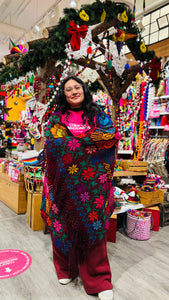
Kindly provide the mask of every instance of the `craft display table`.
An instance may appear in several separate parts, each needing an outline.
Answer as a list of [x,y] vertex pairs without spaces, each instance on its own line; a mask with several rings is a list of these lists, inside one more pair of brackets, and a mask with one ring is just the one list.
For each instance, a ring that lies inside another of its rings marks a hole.
[[9,175],[5,173],[0,173],[0,200],[16,213],[18,214],[22,214],[26,212],[27,205],[26,198],[26,194],[25,185],[23,179],[23,177],[20,177],[18,182],[14,182],[11,180]]

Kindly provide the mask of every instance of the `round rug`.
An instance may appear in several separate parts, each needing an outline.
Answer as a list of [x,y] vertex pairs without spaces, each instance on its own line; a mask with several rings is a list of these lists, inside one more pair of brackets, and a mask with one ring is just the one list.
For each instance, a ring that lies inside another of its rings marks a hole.
[[32,260],[31,256],[27,253],[23,251],[19,250],[11,249],[3,249],[5,250],[0,250],[0,279],[3,279],[13,277],[18,275],[27,270],[30,266],[32,262]]

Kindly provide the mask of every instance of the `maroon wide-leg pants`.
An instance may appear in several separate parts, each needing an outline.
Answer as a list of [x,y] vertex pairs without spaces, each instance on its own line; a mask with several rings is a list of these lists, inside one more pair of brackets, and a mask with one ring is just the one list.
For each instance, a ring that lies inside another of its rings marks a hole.
[[[78,262],[74,267],[74,272],[75,276],[73,277],[78,277],[79,271],[85,289],[87,294],[95,294],[105,290],[109,290],[113,288],[111,281],[111,272],[107,254],[106,239],[104,238],[92,247],[90,249],[89,253],[85,257],[85,258],[82,262]],[[69,278],[69,259],[68,255],[65,255],[59,251],[54,244],[53,238],[51,234],[53,250],[53,262],[57,273],[58,279]]]

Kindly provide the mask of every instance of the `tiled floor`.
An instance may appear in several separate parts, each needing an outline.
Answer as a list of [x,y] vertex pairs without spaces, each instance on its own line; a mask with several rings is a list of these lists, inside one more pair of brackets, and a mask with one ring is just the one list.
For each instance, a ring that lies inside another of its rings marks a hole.
[[[19,249],[28,253],[32,258],[32,264],[26,271],[19,275],[8,279],[0,279],[0,300],[84,300],[91,299],[95,300],[99,297],[87,295],[85,292],[80,278],[76,279],[67,286],[61,286],[58,282],[53,265],[52,258],[52,251],[50,238],[49,234],[44,235],[42,231],[32,231],[26,223],[26,215],[17,215],[0,201],[0,249]],[[114,285],[114,300],[169,300],[169,226],[161,228],[159,232],[151,231],[151,238],[146,241],[136,241],[131,239],[124,235],[122,230],[117,231],[117,236],[116,243],[108,243],[108,252],[112,273],[112,281]]]

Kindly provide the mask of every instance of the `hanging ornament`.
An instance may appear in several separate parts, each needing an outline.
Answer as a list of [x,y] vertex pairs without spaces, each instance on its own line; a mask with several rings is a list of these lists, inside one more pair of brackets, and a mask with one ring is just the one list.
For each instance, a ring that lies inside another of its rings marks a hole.
[[101,14],[100,22],[104,22],[106,17],[106,12],[103,8],[102,16]]
[[85,10],[82,10],[79,14],[79,16],[82,20],[87,22],[88,20],[89,22],[89,17],[87,13],[86,14]]
[[118,53],[119,57],[120,56],[121,50],[123,46],[123,42],[119,41],[117,41],[116,44],[117,49]]
[[86,25],[83,25],[79,27],[72,21],[70,21],[68,30],[68,34],[72,35],[70,42],[72,50],[75,51],[79,50],[81,46],[81,37],[83,40],[86,36],[88,29]]
[[124,11],[121,15],[122,21],[125,23],[129,22],[128,21],[128,17],[126,11]]
[[157,59],[153,58],[150,63],[149,65],[150,71],[149,75],[151,79],[155,82],[156,82],[159,76],[159,74],[161,71],[161,61],[157,61],[155,60]]
[[111,58],[108,62],[107,66],[109,69],[112,68],[112,62]]
[[129,39],[136,37],[137,37],[137,34],[128,33],[123,30],[119,28],[116,28],[116,32],[109,36],[105,37],[107,39],[115,41],[113,42],[117,42],[119,41],[124,42]]
[[89,44],[92,40],[91,30],[92,29],[88,28],[88,31],[85,38],[81,38],[81,45],[80,50],[76,51],[72,51],[72,49],[70,43],[66,44],[66,48],[65,51],[67,55],[68,58],[69,56],[69,59],[76,59],[74,60],[81,58],[79,57],[85,56],[86,58],[87,54],[87,50],[89,46]]
[[34,75],[32,74],[29,81],[30,81],[31,84],[33,84],[34,80]]
[[130,66],[128,62],[127,62],[125,66],[126,71],[127,70],[130,69]]
[[147,49],[144,42],[142,42],[140,46],[140,49],[142,53],[144,53],[148,50]]
[[134,0],[134,4],[133,9],[132,17],[131,21],[134,22],[135,22],[135,10],[136,4],[136,0]]
[[11,40],[10,40],[12,47],[10,49],[10,54],[20,53],[27,52],[27,49],[22,45],[15,45],[15,43]]
[[91,48],[92,42],[90,40],[89,45],[89,47],[87,49],[87,54],[92,54],[92,46]]
[[145,0],[143,0],[143,13],[145,13]]

